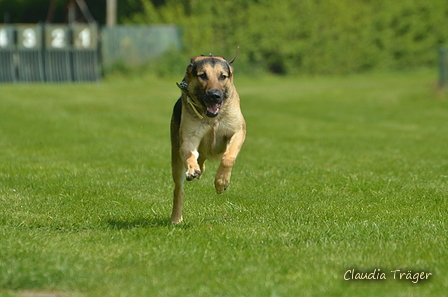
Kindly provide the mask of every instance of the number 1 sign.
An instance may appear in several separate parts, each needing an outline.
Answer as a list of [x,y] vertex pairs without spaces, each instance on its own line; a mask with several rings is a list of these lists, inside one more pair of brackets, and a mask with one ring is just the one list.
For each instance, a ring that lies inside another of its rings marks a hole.
[[75,49],[80,50],[92,50],[96,49],[97,45],[97,31],[96,26],[86,25],[76,24],[78,25],[73,25],[73,42]]

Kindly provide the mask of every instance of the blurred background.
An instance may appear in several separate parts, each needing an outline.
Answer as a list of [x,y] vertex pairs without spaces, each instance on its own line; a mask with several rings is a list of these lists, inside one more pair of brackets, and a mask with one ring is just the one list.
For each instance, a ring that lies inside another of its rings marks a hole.
[[[5,66],[8,59],[16,60],[11,67],[17,73],[21,31],[10,26],[17,24],[41,24],[42,36],[43,41],[50,39],[53,33],[45,28],[46,24],[96,24],[91,28],[92,42],[98,41],[98,61],[100,75],[116,71],[130,71],[136,69],[155,72],[162,76],[183,73],[186,59],[192,56],[211,53],[231,58],[239,45],[238,72],[250,74],[274,73],[283,75],[312,74],[342,74],[357,73],[374,70],[407,70],[425,67],[436,67],[440,62],[439,52],[448,41],[448,1],[444,0],[374,0],[284,0],[280,1],[260,0],[91,0],[0,0],[0,16],[4,27],[8,25],[12,33],[3,33],[3,39],[10,34],[13,39],[15,54],[0,60]],[[70,52],[76,46],[76,39],[82,28],[76,32],[70,26],[66,33]],[[71,56],[71,69],[76,64]],[[97,79],[95,74],[85,80]],[[50,49],[48,43],[41,47]],[[42,68],[47,72],[44,60]],[[70,75],[74,80],[73,68]],[[89,58],[90,64],[96,59]]]

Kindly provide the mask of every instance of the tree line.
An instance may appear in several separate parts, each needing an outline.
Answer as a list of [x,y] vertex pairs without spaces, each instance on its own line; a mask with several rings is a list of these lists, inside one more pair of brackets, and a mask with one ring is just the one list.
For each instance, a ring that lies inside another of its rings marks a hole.
[[183,40],[186,52],[192,55],[214,53],[231,57],[237,46],[241,46],[239,61],[254,70],[266,70],[277,73],[289,74],[302,73],[309,74],[350,73],[378,69],[407,69],[419,67],[433,67],[437,62],[437,49],[448,42],[448,0],[401,0],[397,1],[383,0],[368,1],[362,0],[284,0],[280,1],[262,0],[209,0],[205,1],[193,0],[167,0],[161,5],[155,5],[149,0],[141,0],[143,10],[133,14],[124,21],[130,23],[176,23],[184,28]]
[[[323,74],[360,72],[377,69],[407,69],[419,67],[434,67],[437,62],[437,49],[448,42],[448,1],[444,0],[377,0],[373,1],[365,0],[224,0],[119,0],[118,5],[118,22],[125,24],[149,24],[172,23],[182,27],[184,48],[183,55],[212,54],[232,57],[238,45],[241,49],[237,62],[249,71],[266,71],[285,74]],[[22,14],[28,13],[26,8],[38,4],[42,8],[46,8],[50,0],[0,0],[0,11],[18,11],[13,9],[19,7]],[[105,16],[105,1],[87,1],[94,17],[103,24]],[[68,0],[56,0],[57,7],[62,11]],[[38,8],[27,17],[36,22]],[[23,22],[24,14],[20,21],[10,14],[11,21]],[[45,11],[39,11],[40,16],[45,15]],[[57,17],[62,18],[63,13],[58,13]]]

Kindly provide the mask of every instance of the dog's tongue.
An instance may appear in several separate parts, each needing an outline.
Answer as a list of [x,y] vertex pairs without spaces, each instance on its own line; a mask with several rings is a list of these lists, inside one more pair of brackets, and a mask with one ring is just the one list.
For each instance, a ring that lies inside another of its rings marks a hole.
[[216,114],[220,111],[219,110],[222,106],[222,104],[210,103],[211,104],[207,104],[207,111],[212,114]]

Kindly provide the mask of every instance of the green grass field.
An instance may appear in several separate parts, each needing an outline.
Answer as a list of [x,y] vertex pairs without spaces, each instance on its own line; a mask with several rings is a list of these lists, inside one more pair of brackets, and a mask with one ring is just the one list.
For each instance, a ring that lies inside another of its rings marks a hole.
[[[98,84],[42,85],[0,85],[0,296],[273,296],[443,296],[448,290],[447,224],[448,220],[448,100],[434,91],[435,71],[424,70],[410,73],[380,73],[341,77],[287,78],[281,77],[235,78],[248,128],[246,142],[234,168],[231,185],[224,195],[216,195],[213,184],[217,164],[210,163],[201,181],[187,182],[183,224],[169,224],[172,199],[170,164],[169,124],[172,107],[179,95],[174,79],[134,78],[111,78]],[[349,280],[353,268],[355,273],[383,272],[387,280]],[[399,273],[431,272],[428,280],[399,280]]]

